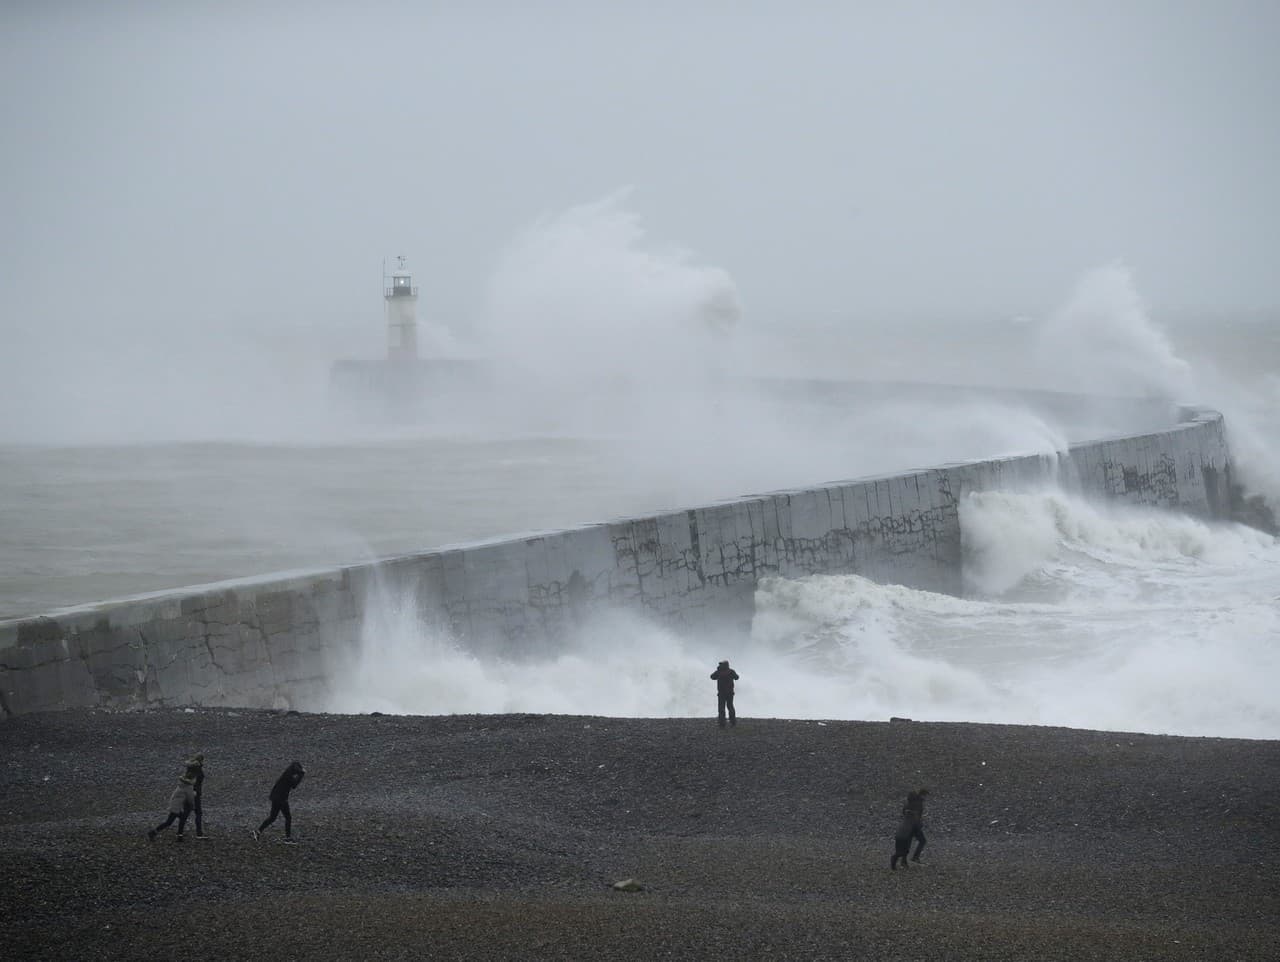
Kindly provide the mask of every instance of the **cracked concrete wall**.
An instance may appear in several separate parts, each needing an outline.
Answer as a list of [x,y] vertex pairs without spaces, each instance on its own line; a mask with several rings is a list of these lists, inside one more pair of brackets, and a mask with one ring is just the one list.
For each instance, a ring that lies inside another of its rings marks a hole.
[[875,580],[952,593],[961,589],[961,540],[957,505],[971,491],[1039,486],[1051,482],[1116,501],[1178,509],[1208,518],[1227,517],[1230,468],[1224,423],[1216,412],[1183,409],[1178,426],[1158,433],[1075,444],[1065,456],[1031,456],[942,466],[892,477],[857,479],[804,490],[784,491],[654,516],[433,552],[280,579],[240,581],[67,610],[50,616],[0,623],[0,713],[9,714],[76,706],[211,705],[321,709],[358,653],[364,614],[389,599],[412,599],[423,622],[445,625],[462,644],[479,653],[533,655],[554,650],[564,634],[602,609],[632,608],[668,626],[708,630],[727,624],[749,625],[756,583],[763,577],[852,571]]

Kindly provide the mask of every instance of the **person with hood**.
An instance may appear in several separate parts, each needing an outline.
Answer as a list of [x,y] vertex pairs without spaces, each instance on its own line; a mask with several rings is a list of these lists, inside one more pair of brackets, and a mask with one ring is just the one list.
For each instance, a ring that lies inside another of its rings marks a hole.
[[163,831],[176,821],[178,825],[177,832],[177,841],[183,841],[186,821],[194,805],[195,799],[193,780],[184,774],[178,782],[170,797],[168,819],[148,832],[148,840],[154,841],[159,831]]
[[295,759],[275,782],[269,796],[271,807],[270,813],[257,829],[251,830],[255,840],[259,839],[262,832],[276,820],[281,813],[284,817],[285,843],[294,843],[291,833],[291,814],[288,799],[292,790],[298,786],[305,774],[301,764]]
[[718,704],[718,727],[725,728],[727,711],[729,725],[736,726],[736,714],[734,706],[735,681],[740,679],[738,673],[731,668],[728,660],[722,660],[716,670],[709,677],[717,682]]
[[203,833],[202,810],[202,787],[204,779],[204,772],[203,767],[204,757],[203,753],[196,753],[193,757],[185,762],[185,777],[192,780],[194,795],[194,803],[193,810],[195,821],[196,839],[204,839],[208,836]]

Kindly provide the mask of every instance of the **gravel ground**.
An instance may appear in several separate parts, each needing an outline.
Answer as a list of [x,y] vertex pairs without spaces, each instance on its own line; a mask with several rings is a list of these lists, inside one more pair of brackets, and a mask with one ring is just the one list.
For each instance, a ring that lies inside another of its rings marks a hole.
[[[7,959],[684,959],[731,958],[912,960],[1144,959],[1280,959],[1280,742],[1186,738],[1015,726],[740,719],[739,727],[721,732],[712,720],[633,720],[556,716],[344,716],[205,709],[76,711],[17,717],[0,722],[0,957]],[[206,752],[206,840],[177,842],[172,829],[150,844],[145,830],[162,820],[183,758]],[[929,785],[924,862],[891,873],[892,836],[906,791]],[[269,786],[294,757],[309,771],[293,798],[295,846],[282,845],[279,824],[257,843],[248,830],[267,814]],[[644,889],[614,892],[610,884],[631,877]]]

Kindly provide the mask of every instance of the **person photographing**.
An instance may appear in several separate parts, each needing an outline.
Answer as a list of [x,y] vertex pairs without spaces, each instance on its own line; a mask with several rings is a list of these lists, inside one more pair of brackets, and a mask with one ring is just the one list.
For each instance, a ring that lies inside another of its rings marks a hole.
[[722,660],[709,677],[717,682],[718,726],[724,728],[726,724],[726,712],[729,726],[736,726],[736,713],[734,705],[735,683],[739,678],[738,673],[731,668],[728,660]]

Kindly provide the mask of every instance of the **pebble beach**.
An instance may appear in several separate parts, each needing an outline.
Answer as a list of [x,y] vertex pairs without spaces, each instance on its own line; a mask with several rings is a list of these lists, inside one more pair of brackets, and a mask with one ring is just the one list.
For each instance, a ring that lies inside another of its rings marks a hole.
[[[737,727],[720,731],[712,719],[641,719],[532,715],[396,716],[173,708],[135,711],[78,710],[14,717],[0,722],[0,950],[7,959],[662,959],[1073,960],[1086,959],[1273,960],[1280,957],[1280,742],[956,723],[816,721],[740,718]],[[166,831],[149,843],[146,831],[162,821],[184,758],[205,752],[205,840]],[[908,789],[929,786],[923,860],[891,872],[892,835]],[[249,830],[266,816],[272,781],[296,758],[309,773],[292,797],[296,845],[283,845],[280,822],[255,841]]]

